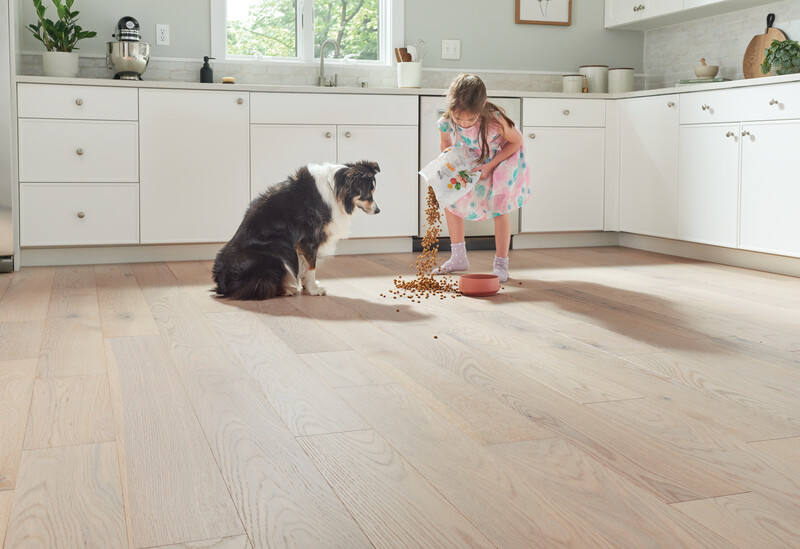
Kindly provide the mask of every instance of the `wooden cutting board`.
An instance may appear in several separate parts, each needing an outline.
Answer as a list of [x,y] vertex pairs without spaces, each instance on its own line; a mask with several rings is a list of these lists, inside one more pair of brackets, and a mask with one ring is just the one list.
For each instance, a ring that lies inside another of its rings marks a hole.
[[767,76],[761,72],[761,65],[765,58],[765,50],[768,49],[774,40],[783,41],[787,39],[786,35],[780,30],[772,27],[775,20],[775,14],[769,14],[767,17],[767,26],[765,34],[756,35],[750,42],[744,55],[743,62],[743,73],[745,78],[755,78]]

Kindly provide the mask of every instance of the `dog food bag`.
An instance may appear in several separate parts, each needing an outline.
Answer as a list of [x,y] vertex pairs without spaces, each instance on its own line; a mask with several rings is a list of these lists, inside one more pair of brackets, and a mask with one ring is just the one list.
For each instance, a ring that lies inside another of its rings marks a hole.
[[472,172],[478,160],[478,152],[464,147],[448,147],[442,153],[419,172],[433,190],[440,205],[445,206],[453,204],[465,195],[472,191],[480,176],[480,172]]

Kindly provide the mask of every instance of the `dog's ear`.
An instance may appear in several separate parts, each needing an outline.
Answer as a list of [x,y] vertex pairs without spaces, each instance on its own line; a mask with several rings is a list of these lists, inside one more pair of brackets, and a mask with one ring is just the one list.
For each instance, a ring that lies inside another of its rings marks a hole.
[[378,163],[372,161],[362,160],[354,163],[345,163],[344,165],[350,168],[359,173],[367,174],[373,176],[381,171],[380,170]]

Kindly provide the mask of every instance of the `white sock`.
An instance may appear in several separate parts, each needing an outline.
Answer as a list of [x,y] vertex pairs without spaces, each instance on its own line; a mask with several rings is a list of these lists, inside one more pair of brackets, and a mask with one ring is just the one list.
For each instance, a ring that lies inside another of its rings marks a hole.
[[505,282],[509,279],[508,266],[508,257],[502,258],[495,255],[493,263],[493,274],[498,276],[500,282]]
[[463,271],[469,269],[469,264],[466,252],[465,242],[451,243],[451,257],[444,264],[433,270],[433,274],[438,275],[449,273],[455,271]]

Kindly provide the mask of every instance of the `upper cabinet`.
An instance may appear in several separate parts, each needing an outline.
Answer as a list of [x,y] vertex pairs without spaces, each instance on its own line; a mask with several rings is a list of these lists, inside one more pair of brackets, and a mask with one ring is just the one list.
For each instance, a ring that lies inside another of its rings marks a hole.
[[609,29],[640,30],[645,30],[688,21],[770,3],[771,0],[605,0],[605,27]]

